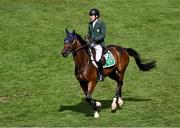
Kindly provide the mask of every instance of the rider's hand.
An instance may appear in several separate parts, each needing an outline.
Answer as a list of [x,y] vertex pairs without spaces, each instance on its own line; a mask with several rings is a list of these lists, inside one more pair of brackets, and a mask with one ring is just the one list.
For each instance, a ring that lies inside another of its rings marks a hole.
[[88,34],[84,36],[85,41],[86,39],[90,39],[90,34],[89,36]]
[[90,38],[91,43],[96,43],[96,40],[94,38]]

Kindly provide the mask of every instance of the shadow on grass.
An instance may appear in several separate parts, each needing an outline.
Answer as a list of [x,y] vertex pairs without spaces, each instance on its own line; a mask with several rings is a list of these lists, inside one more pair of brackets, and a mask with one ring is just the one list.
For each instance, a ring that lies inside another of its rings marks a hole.
[[[79,103],[74,105],[61,105],[59,111],[60,112],[68,111],[68,110],[76,112],[83,113],[87,116],[92,116],[93,111],[89,104],[84,100],[86,99],[81,99],[83,100]],[[110,108],[110,105],[112,101],[110,100],[97,100],[102,103],[102,105],[101,109],[103,109]]]
[[[74,105],[61,105],[59,110],[58,110],[59,112],[70,111],[68,110],[80,113],[84,113],[87,116],[92,116],[93,111],[89,104],[84,100],[86,99],[81,99],[83,100],[79,103]],[[122,99],[125,101],[138,102],[144,102],[151,101],[151,99],[136,98],[132,97],[127,97]],[[100,109],[104,109],[111,108],[111,104],[112,100],[99,100],[97,101],[101,102],[102,105]],[[110,110],[111,112],[111,109]]]
[[137,102],[150,101],[152,100],[150,99],[141,98],[135,97],[127,97],[123,98],[124,101],[128,101]]

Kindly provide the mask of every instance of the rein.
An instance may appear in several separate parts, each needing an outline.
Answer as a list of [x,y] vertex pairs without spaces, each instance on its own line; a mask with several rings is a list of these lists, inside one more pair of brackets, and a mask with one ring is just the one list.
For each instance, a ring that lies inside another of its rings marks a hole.
[[[79,68],[77,65],[75,72],[76,75],[79,75],[86,70],[86,69],[90,63],[89,59],[88,61],[84,67],[83,68]],[[80,47],[75,49],[75,50],[72,51],[72,54],[74,54],[83,49],[89,45],[87,42],[86,44]],[[76,40],[74,40],[73,43],[74,44]]]
[[[72,51],[72,54],[74,54],[84,48],[88,46],[88,44],[86,44]],[[73,42],[74,45],[75,41],[75,39]]]

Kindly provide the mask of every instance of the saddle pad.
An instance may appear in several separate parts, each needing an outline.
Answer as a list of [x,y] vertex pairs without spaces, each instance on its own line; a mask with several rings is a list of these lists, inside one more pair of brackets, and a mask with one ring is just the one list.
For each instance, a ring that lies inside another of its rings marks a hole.
[[108,49],[108,52],[104,55],[106,62],[103,66],[103,68],[107,68],[115,65],[115,61],[114,57],[110,51]]

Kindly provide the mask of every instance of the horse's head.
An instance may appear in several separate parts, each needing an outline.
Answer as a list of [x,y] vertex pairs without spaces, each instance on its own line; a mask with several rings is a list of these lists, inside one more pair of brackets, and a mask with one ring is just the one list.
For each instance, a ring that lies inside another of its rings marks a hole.
[[67,57],[73,50],[73,46],[75,42],[76,38],[76,34],[74,30],[72,31],[74,32],[69,32],[66,28],[65,30],[67,35],[65,39],[64,40],[64,47],[62,52],[62,56],[65,57]]

